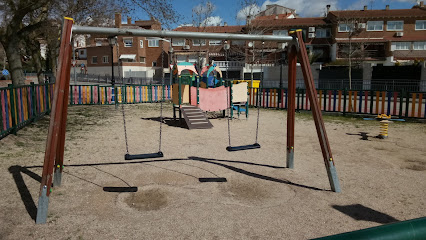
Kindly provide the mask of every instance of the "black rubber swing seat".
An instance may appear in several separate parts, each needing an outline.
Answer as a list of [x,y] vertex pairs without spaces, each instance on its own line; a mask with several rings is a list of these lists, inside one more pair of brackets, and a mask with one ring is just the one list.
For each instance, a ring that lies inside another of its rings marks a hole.
[[234,151],[240,151],[244,150],[257,149],[261,147],[260,144],[256,143],[255,144],[239,146],[232,147],[230,146],[227,147],[226,150],[231,152]]
[[160,151],[156,153],[140,154],[135,154],[133,155],[129,154],[125,154],[125,160],[132,160],[143,159],[156,158],[160,158],[164,156],[162,152]]

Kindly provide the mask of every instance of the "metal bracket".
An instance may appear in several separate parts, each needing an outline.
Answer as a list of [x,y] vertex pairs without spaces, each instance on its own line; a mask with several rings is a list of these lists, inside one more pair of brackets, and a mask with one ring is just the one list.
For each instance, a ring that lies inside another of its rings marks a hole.
[[300,47],[298,39],[296,36],[291,36],[293,37],[292,42],[291,40],[288,44],[288,51],[291,52],[293,48],[291,47],[295,46],[296,50],[296,52],[299,52]]

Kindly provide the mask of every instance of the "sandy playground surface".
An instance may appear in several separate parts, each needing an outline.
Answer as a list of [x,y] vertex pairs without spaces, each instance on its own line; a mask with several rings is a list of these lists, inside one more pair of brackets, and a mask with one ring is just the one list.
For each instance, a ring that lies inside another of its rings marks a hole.
[[[163,151],[166,157],[159,159],[124,161],[125,147],[121,112],[112,106],[72,106],[69,110],[63,186],[54,189],[50,199],[48,224],[35,226],[36,211],[48,123],[48,117],[19,131],[17,136],[10,135],[0,141],[0,173],[2,177],[0,200],[0,239],[308,239],[426,216],[426,127],[424,123],[392,123],[386,141],[370,137],[368,141],[362,140],[358,132],[367,132],[373,137],[379,133],[378,122],[347,118],[325,116],[326,125],[343,193],[331,192],[312,118],[308,113],[296,113],[295,154],[295,170],[285,168],[286,124],[286,112],[262,109],[259,141],[261,149],[229,153],[225,150],[227,143],[227,119],[211,119],[214,129],[200,130],[189,130],[171,125],[172,105],[166,105],[165,114],[168,118],[163,126]],[[156,152],[158,148],[159,104],[125,105],[130,153]],[[232,145],[252,144],[255,137],[256,111],[252,110],[248,121],[244,116],[231,122]],[[123,187],[134,186],[138,188],[137,193],[115,193],[103,191],[103,187]],[[227,182],[201,183],[198,178],[226,178]]]

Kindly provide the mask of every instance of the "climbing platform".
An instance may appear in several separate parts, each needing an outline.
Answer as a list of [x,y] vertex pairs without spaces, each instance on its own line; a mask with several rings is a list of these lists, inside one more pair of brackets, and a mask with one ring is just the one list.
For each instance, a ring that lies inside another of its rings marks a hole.
[[209,129],[213,127],[213,126],[209,120],[204,112],[199,108],[195,106],[191,106],[189,105],[187,106],[181,106],[181,111],[185,121],[189,129]]

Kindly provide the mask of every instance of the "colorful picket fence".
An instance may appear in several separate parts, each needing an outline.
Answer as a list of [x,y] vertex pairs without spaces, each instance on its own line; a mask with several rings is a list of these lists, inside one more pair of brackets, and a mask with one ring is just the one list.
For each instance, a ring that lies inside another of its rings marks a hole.
[[53,95],[54,84],[44,84],[36,85],[32,84],[30,85],[15,87],[11,86],[4,88],[0,88],[0,138],[1,138],[12,132],[15,132],[27,124],[34,121],[41,116],[50,112],[51,106],[51,99]]
[[[32,84],[31,85],[16,87],[10,86],[6,88],[0,88],[0,139],[11,133],[14,133],[24,126],[36,120],[45,114],[50,112],[51,108],[51,101],[53,96],[54,84],[42,84],[38,85]],[[171,100],[171,95],[172,91],[170,86],[152,85],[127,85],[116,87],[118,103],[130,104],[137,103],[141,103],[158,102],[162,100],[163,95],[165,100]],[[88,85],[71,85],[69,100],[70,105],[107,105],[114,104],[113,93],[114,89],[110,86]]]
[[165,100],[171,100],[171,87],[167,85],[164,86],[160,85],[130,85],[118,86],[114,89],[110,86],[88,85],[74,85],[70,87],[70,98],[69,100],[71,105],[108,105],[114,103],[113,95],[117,97],[118,103],[132,104],[135,103],[142,103],[157,102],[162,100],[163,94]]
[[[356,114],[386,114],[403,118],[426,118],[426,92],[401,92],[368,90],[364,91],[335,90],[330,89],[317,89],[317,97],[321,110],[328,112],[336,112]],[[51,110],[51,101],[55,84],[44,84],[36,85],[32,84],[24,86],[0,88],[0,139],[10,133],[14,133],[27,124],[36,120]],[[172,100],[172,86],[152,85],[131,85],[117,86],[114,90],[111,86],[89,85],[74,85],[70,87],[69,105],[107,105],[114,104],[113,96],[116,95],[118,103],[126,104],[160,102],[164,96],[164,100]],[[287,89],[267,88],[260,89],[256,88],[249,88],[249,106],[256,106],[259,97],[261,107],[270,108],[287,109],[288,95]],[[296,102],[296,110],[310,110],[310,103],[305,89],[297,89],[295,98]]]
[[[422,118],[426,118],[426,92],[407,92],[385,91],[375,91],[371,90],[359,91],[339,90],[317,89],[317,97],[321,110],[328,112],[340,112],[344,114],[348,113],[357,114],[384,114],[401,117]],[[266,108],[273,108],[286,109],[288,102],[288,94],[287,89],[266,88],[260,89],[258,94],[258,89],[249,88],[249,106],[258,106],[258,100],[260,100],[260,106]],[[297,89],[295,98],[296,104],[296,110],[310,110],[310,103],[305,89]]]

